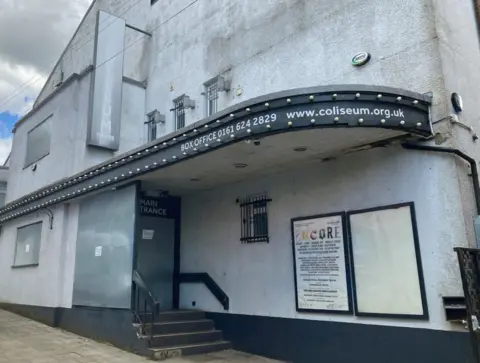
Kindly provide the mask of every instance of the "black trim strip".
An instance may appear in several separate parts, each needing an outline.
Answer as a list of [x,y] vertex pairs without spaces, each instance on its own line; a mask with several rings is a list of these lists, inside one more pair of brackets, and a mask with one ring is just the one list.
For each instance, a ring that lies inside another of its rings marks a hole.
[[12,265],[11,268],[14,269],[22,268],[35,267],[39,266],[39,263],[32,263],[32,264],[16,265]]
[[[62,180],[10,203],[0,210],[0,223],[34,212],[43,207],[67,201],[89,193],[127,181],[149,172],[248,138],[272,135],[279,133],[317,128],[341,128],[360,127],[390,129],[425,137],[433,136],[428,112],[431,98],[425,95],[415,94],[405,91],[382,87],[356,86],[329,86],[280,92],[243,102],[202,121],[186,127],[154,142],[89,169],[73,177]],[[400,116],[389,118],[371,114],[360,119],[352,113],[346,114],[340,112],[339,106],[344,109],[353,107],[359,110],[402,110],[401,115],[406,119],[399,122]],[[327,108],[340,116],[325,115]],[[318,112],[313,117],[306,110]],[[322,115],[319,109],[326,111]]]

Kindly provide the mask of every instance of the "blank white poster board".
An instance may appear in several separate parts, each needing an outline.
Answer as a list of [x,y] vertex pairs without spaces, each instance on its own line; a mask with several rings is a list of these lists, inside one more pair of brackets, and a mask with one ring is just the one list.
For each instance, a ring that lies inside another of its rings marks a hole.
[[350,228],[357,315],[390,315],[425,316],[422,294],[421,269],[417,263],[417,253],[412,213],[413,205],[409,204],[390,208],[371,211],[349,213],[349,220]]

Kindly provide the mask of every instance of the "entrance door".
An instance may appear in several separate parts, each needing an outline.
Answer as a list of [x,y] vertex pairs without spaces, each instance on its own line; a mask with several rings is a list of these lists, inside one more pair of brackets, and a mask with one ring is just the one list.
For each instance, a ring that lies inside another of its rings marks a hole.
[[171,310],[173,307],[173,285],[174,259],[175,219],[160,218],[144,215],[138,217],[136,245],[137,255],[136,268],[144,280],[147,286],[154,296],[160,303],[160,310]]

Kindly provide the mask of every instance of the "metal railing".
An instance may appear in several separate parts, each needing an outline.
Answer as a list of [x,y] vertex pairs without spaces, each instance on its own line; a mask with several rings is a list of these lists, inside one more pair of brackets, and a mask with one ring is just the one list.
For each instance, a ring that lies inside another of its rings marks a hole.
[[223,306],[224,310],[229,310],[229,297],[213,279],[208,273],[181,273],[179,277],[180,279],[180,283],[201,283],[205,285],[220,303]]
[[467,314],[467,321],[466,321],[470,334],[473,355],[475,363],[480,363],[480,295],[480,249],[466,248],[455,248],[458,258],[465,299]]
[[132,277],[133,294],[132,305],[132,311],[135,322],[141,325],[141,327],[143,334],[147,335],[146,324],[150,323],[149,340],[152,341],[153,337],[154,323],[159,312],[160,303],[155,298],[148,288],[138,271],[134,270]]

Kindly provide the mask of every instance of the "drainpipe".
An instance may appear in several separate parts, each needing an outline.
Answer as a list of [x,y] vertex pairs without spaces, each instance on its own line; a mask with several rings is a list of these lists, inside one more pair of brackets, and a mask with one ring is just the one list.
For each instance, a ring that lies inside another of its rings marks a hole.
[[426,145],[421,145],[407,142],[402,144],[402,148],[413,150],[420,150],[436,152],[453,154],[459,156],[470,164],[474,192],[475,202],[476,202],[477,214],[480,215],[480,186],[478,176],[478,169],[475,160],[466,154],[457,149],[451,148],[430,146]]

